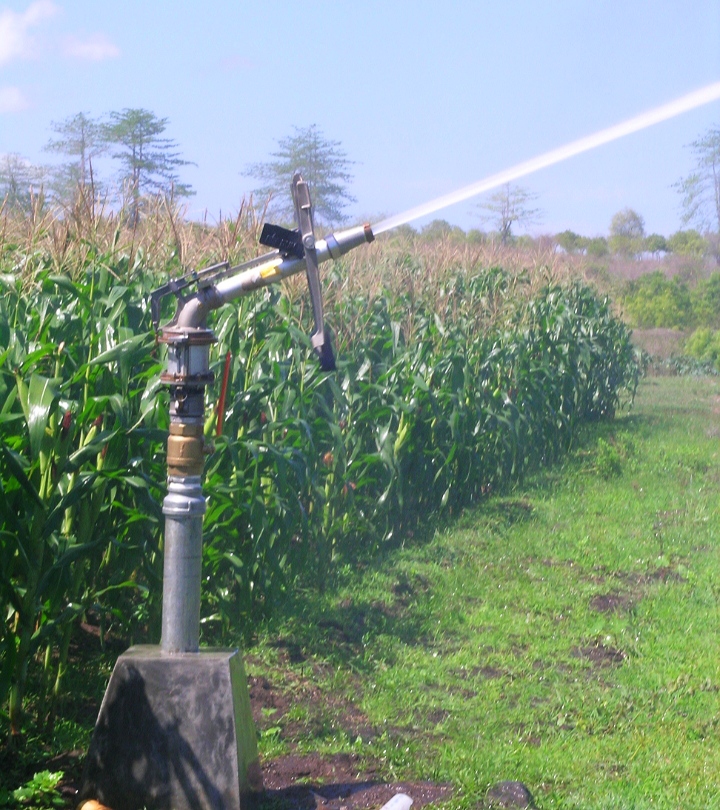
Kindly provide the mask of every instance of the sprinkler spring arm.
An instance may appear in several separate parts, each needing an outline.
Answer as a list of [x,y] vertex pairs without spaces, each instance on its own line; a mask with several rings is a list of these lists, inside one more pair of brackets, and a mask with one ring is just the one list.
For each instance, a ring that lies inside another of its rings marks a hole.
[[180,303],[185,303],[189,299],[182,295],[181,291],[194,283],[201,284],[204,279],[215,280],[230,267],[228,262],[222,262],[203,269],[199,271],[191,271],[181,277],[169,280],[166,284],[151,293],[151,316],[156,333],[159,327],[161,299],[171,293],[176,295]]

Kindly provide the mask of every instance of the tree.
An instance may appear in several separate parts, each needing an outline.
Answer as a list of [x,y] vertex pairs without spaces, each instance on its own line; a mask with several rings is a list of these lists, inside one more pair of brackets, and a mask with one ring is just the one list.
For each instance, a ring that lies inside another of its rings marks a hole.
[[43,185],[47,175],[47,168],[34,165],[16,153],[0,154],[0,206],[4,204],[8,206],[26,211],[32,207],[34,197],[42,195]]
[[667,242],[667,246],[670,251],[678,255],[691,256],[698,258],[702,257],[706,252],[708,248],[708,244],[701,234],[695,229],[679,230],[671,236]]
[[634,256],[642,252],[645,236],[644,221],[641,215],[630,208],[626,208],[615,214],[611,220],[609,246],[613,252],[630,256]]
[[589,240],[570,230],[567,230],[555,235],[555,240],[560,247],[566,252],[571,254],[581,252],[586,249]]
[[466,236],[463,230],[458,226],[454,226],[446,220],[440,219],[435,219],[422,228],[421,235],[424,240],[428,241],[453,239],[456,241],[464,241]]
[[54,171],[54,185],[56,194],[62,198],[66,198],[79,187],[83,188],[91,183],[95,185],[91,161],[107,149],[107,144],[104,140],[104,129],[102,124],[81,112],[60,122],[52,122],[51,127],[53,132],[60,137],[51,140],[44,146],[45,151],[54,152],[67,156],[72,159]]
[[467,235],[467,240],[469,244],[479,245],[488,243],[488,235],[483,231],[477,228],[473,228],[468,230]]
[[157,195],[171,197],[194,195],[190,186],[179,182],[177,171],[178,167],[195,164],[181,158],[175,141],[161,136],[167,128],[168,119],[155,116],[152,112],[143,109],[127,108],[120,112],[110,112],[108,122],[102,127],[102,139],[112,150],[111,157],[121,163],[120,178],[125,195],[129,198],[131,217],[136,221],[140,211],[142,197],[150,195]]
[[690,145],[696,160],[695,172],[678,182],[675,186],[682,195],[683,220],[685,224],[693,222],[702,230],[709,230],[720,234],[720,128],[714,128]]
[[512,228],[515,223],[528,226],[538,222],[540,211],[536,208],[529,208],[528,204],[536,200],[538,195],[520,186],[512,186],[508,183],[489,197],[488,202],[480,203],[478,207],[488,212],[482,219],[493,223],[502,243],[507,244],[513,240]]
[[327,139],[315,124],[305,128],[294,128],[295,134],[278,140],[278,150],[270,155],[274,160],[250,164],[242,174],[259,180],[265,184],[252,192],[261,201],[270,200],[268,211],[285,223],[294,222],[294,209],[290,191],[293,174],[299,170],[310,189],[315,220],[330,226],[346,221],[345,207],[357,200],[346,190],[353,177],[349,170],[355,162],[348,158],[340,142]]
[[659,234],[651,234],[645,238],[643,248],[645,251],[649,252],[655,256],[661,252],[668,252],[668,246],[666,238]]
[[594,258],[601,258],[605,256],[609,253],[609,249],[607,239],[604,237],[595,237],[588,239],[586,247],[587,255],[591,256]]

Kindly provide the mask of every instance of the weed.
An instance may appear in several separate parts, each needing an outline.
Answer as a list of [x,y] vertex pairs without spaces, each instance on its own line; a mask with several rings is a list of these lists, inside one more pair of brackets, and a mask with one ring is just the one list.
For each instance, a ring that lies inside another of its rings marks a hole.
[[52,808],[65,806],[65,801],[55,789],[63,777],[63,772],[52,772],[48,770],[37,772],[30,780],[20,787],[12,791],[0,791],[0,807],[12,808],[19,806],[38,808]]
[[596,460],[596,466],[598,474],[605,479],[620,475],[622,471],[622,460],[618,448],[601,438],[598,440]]

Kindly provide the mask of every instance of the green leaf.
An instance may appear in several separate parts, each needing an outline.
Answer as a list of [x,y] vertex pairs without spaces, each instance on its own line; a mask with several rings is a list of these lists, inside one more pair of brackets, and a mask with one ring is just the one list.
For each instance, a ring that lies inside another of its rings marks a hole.
[[50,772],[48,769],[35,774],[32,779],[19,788],[15,789],[12,793],[14,799],[19,802],[32,802],[47,801],[46,794],[54,790],[57,785],[64,776],[63,772]]
[[28,387],[18,374],[17,379],[17,385],[21,403],[28,427],[31,449],[31,453],[33,460],[39,457],[54,400],[58,397],[57,381],[32,373]]
[[52,508],[45,520],[41,537],[45,539],[49,538],[60,526],[66,511],[87,496],[91,490],[98,476],[96,472],[80,476],[73,487],[61,497],[58,501],[54,503]]
[[148,587],[131,580],[129,580],[124,582],[109,586],[103,589],[96,591],[94,595],[98,598],[112,592],[119,590],[125,590],[130,589],[144,594],[148,594]]
[[124,359],[151,344],[152,338],[149,334],[143,333],[123,341],[93,358],[89,363],[89,365],[107,364]]
[[100,432],[93,441],[71,454],[67,460],[66,470],[73,471],[79,469],[85,461],[96,456],[102,449],[118,432],[117,430],[110,430]]
[[2,441],[2,451],[11,473],[14,475],[18,482],[36,504],[44,509],[45,505],[35,488],[28,478],[20,460],[21,457],[15,453]]
[[86,307],[90,305],[89,299],[83,294],[78,286],[66,275],[52,274],[47,278],[61,289],[69,293],[74,297],[86,304]]

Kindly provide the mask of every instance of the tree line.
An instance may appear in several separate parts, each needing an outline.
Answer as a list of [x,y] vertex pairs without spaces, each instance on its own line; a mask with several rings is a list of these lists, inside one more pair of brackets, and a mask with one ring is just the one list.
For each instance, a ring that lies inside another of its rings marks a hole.
[[[78,189],[102,193],[104,184],[94,174],[95,164],[101,156],[109,156],[119,166],[115,180],[133,216],[138,216],[143,198],[154,195],[185,197],[195,193],[190,185],[180,180],[179,169],[194,163],[182,157],[176,142],[165,135],[169,120],[144,109],[128,108],[97,120],[82,112],[51,125],[54,136],[44,148],[67,159],[58,166],[36,166],[16,154],[0,155],[0,201],[25,209],[42,189],[61,202],[73,197]],[[600,257],[612,253],[633,256],[671,252],[700,256],[712,252],[720,264],[720,128],[713,128],[691,144],[695,164],[692,172],[674,185],[682,197],[682,222],[696,227],[680,231],[668,238],[656,233],[646,235],[642,216],[628,207],[611,218],[609,237],[584,237],[570,230],[555,235],[556,242],[564,251]],[[293,220],[293,207],[288,193],[293,173],[300,170],[311,187],[317,221],[332,226],[347,221],[347,207],[356,200],[348,190],[353,178],[351,171],[353,164],[339,141],[329,139],[313,124],[277,141],[277,148],[268,161],[249,164],[241,173],[262,182],[252,193],[268,213],[288,224]],[[520,186],[506,184],[479,204],[481,222],[492,224],[491,236],[504,244],[514,243],[516,226],[538,224],[541,209],[530,206],[538,196]],[[464,231],[437,219],[423,231],[428,235]],[[469,231],[469,238],[484,238],[483,230]]]
[[591,259],[605,259],[613,256],[632,260],[646,257],[659,258],[663,255],[672,254],[699,259],[713,256],[720,265],[720,237],[712,232],[701,233],[693,228],[679,230],[667,237],[656,233],[646,234],[642,217],[632,209],[624,209],[613,216],[607,236],[583,236],[571,230],[535,238],[527,235],[518,235],[498,216],[487,231],[474,228],[466,231],[444,219],[435,219],[419,231],[406,224],[396,230],[411,238],[429,242],[440,239],[446,239],[460,243],[483,244],[492,242],[521,248],[550,242],[566,253],[586,256]]
[[614,215],[611,221],[608,236],[584,237],[570,230],[565,231],[555,235],[555,242],[568,253],[581,253],[597,258],[613,254],[629,258],[635,258],[648,254],[656,258],[660,255],[669,253],[700,258],[705,255],[715,255],[720,264],[720,241],[717,234],[708,231],[703,235],[696,228],[680,229],[668,237],[655,233],[647,234],[643,217],[632,208],[625,208]]
[[[140,215],[144,201],[151,197],[181,198],[195,194],[191,185],[181,180],[180,170],[195,163],[183,157],[176,141],[166,135],[169,121],[145,109],[127,108],[118,112],[110,112],[103,118],[94,118],[83,112],[51,124],[53,136],[44,147],[44,151],[64,157],[59,165],[35,165],[16,153],[0,155],[0,205],[27,211],[40,199],[61,203],[71,202],[79,192],[94,200],[111,196],[120,197],[134,219]],[[315,219],[332,226],[347,221],[346,207],[356,201],[347,189],[353,178],[349,168],[353,165],[339,141],[329,140],[315,124],[305,128],[296,127],[293,134],[279,140],[270,160],[250,164],[241,173],[262,183],[251,193],[264,211],[286,223],[293,222],[294,210],[289,191],[293,174],[299,170],[312,188]],[[98,177],[98,164],[107,157],[118,167],[113,178]]]

